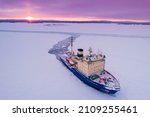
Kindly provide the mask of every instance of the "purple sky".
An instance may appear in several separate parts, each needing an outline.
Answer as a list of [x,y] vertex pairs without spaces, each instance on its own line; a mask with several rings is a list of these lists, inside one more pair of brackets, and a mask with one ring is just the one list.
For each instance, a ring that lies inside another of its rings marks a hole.
[[0,18],[26,18],[24,17],[30,16],[43,19],[44,18],[54,19],[61,18],[66,18],[87,19],[117,19],[138,20],[150,20],[150,0],[0,0]]

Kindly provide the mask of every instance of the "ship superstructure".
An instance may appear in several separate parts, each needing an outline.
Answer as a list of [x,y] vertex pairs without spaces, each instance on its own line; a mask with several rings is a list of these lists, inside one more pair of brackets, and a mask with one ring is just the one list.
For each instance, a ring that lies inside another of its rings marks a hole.
[[[78,49],[78,51],[77,55],[71,57],[71,59],[76,65],[77,69],[85,75],[88,76],[95,74],[99,74],[98,73],[102,74],[104,70],[105,62],[105,56],[101,54],[94,54],[90,53],[89,55],[85,55],[84,57],[83,53],[83,49]],[[89,52],[91,49],[90,47],[90,49]]]

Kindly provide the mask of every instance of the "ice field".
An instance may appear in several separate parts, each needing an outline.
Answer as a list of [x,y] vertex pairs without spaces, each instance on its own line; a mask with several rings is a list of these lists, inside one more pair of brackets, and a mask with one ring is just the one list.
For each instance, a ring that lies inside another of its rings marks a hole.
[[[82,24],[72,23],[58,24],[34,23],[36,24],[28,23],[0,23],[0,94],[0,99],[50,99],[48,100],[55,99],[74,99],[113,100],[122,100],[139,99],[141,100],[150,99],[150,31],[150,25],[130,25],[108,24],[100,24],[96,23]],[[80,36],[75,40],[74,45],[74,49],[82,48],[86,51],[91,46],[96,53],[99,50],[103,52],[106,56],[106,69],[112,74],[119,80],[121,86],[121,90],[114,95],[109,95],[98,91],[88,86],[83,83],[77,78],[58,61],[54,55],[48,53],[49,49],[55,44],[59,41],[63,40],[67,38],[74,34],[79,34]]]

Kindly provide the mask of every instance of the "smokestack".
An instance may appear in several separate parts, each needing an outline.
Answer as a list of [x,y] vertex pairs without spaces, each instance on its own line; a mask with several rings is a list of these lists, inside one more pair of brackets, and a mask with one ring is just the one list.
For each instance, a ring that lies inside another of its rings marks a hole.
[[83,57],[83,49],[79,48],[81,49],[78,49],[77,56],[80,57],[78,58]]

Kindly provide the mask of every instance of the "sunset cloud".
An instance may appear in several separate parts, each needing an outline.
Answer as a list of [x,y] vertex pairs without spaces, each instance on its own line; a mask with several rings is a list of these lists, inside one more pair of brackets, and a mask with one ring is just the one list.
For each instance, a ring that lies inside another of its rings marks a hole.
[[150,20],[150,0],[0,0],[0,18],[22,18],[28,16],[30,16],[42,19],[48,18],[46,19],[51,19],[59,17],[70,18],[76,18],[80,17],[90,19],[117,19],[138,20]]

